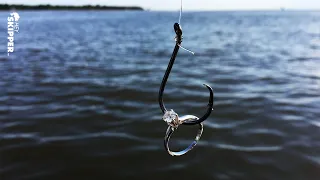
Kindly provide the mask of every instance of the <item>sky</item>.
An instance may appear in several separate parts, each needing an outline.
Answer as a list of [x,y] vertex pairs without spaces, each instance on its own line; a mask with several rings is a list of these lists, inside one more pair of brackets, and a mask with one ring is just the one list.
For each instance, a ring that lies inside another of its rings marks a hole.
[[[283,7],[287,9],[320,9],[320,0],[183,0],[183,9],[186,10],[258,10],[279,9]],[[142,7],[146,9],[155,10],[178,10],[180,7],[180,0],[31,0],[0,0],[0,3],[17,4],[27,4],[31,5],[40,4],[65,5],[85,5],[89,4],[94,5],[105,5],[128,6],[138,6]]]

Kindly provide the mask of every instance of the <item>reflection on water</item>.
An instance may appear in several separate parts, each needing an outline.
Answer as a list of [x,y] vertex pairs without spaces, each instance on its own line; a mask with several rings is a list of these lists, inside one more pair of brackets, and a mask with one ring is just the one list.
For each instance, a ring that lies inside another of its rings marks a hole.
[[[195,149],[184,156],[172,159],[163,148],[163,137],[167,127],[161,119],[162,114],[157,101],[158,89],[174,46],[173,24],[177,19],[177,13],[161,12],[47,11],[33,12],[20,12],[20,33],[15,37],[16,49],[13,56],[8,57],[2,52],[0,70],[0,124],[1,179],[118,179],[122,178],[147,179],[197,178],[210,179],[305,179],[312,180],[320,177],[320,118],[320,55],[319,31],[320,23],[320,13],[313,12],[185,12],[182,21],[184,36],[183,46],[196,52],[195,56],[180,50],[168,82],[164,97],[167,106],[180,114],[202,115],[206,110],[208,91],[202,84],[207,83],[213,87],[215,94],[214,111],[205,123],[203,135]],[[172,147],[180,149],[189,144],[194,137],[197,128],[181,126],[172,140]],[[0,12],[0,24],[6,24],[6,12]],[[6,44],[3,33],[0,43]]]

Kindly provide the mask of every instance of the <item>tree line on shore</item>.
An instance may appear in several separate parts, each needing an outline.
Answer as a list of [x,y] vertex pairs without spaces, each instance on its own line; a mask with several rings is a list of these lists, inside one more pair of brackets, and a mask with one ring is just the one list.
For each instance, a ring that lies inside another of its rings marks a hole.
[[29,5],[15,4],[9,5],[11,4],[0,4],[0,10],[9,10],[13,9],[20,10],[143,10],[143,8],[135,6],[107,6],[93,5],[73,6],[52,5],[46,4],[48,5]]

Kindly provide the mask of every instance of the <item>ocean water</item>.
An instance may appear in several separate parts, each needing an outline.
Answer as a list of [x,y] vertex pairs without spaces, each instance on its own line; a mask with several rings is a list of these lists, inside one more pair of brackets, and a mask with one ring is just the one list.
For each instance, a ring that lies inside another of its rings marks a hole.
[[[15,52],[7,57],[7,19],[9,12],[1,11],[0,16],[0,45],[0,180],[125,179],[191,179],[240,180],[319,180],[320,174],[320,12],[271,12],[183,12],[181,23],[184,35],[182,46],[195,52],[195,56],[180,49],[163,97],[167,108],[175,110],[179,115],[192,114],[200,117],[206,110],[209,94],[203,83],[209,84],[215,92],[214,110],[204,124],[204,131],[199,143],[192,151],[181,157],[172,157],[164,150],[163,141],[167,125],[163,120],[157,99],[159,87],[175,44],[173,26],[178,20],[179,12],[89,11],[20,11],[19,32],[15,34]],[[170,145],[173,150],[180,150],[192,142],[198,126],[180,126],[171,139]]]

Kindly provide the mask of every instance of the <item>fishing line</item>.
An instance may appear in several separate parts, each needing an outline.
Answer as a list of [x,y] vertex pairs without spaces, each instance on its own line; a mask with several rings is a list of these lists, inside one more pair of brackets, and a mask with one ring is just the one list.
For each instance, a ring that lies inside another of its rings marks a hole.
[[196,54],[192,51],[185,48],[180,45],[177,45],[184,50],[193,54],[194,55]]
[[182,0],[181,1],[180,11],[179,22],[178,20],[179,24],[181,24],[181,20],[182,12]]
[[[182,11],[182,6],[183,8],[182,2],[183,4],[182,0],[180,1],[181,3],[180,10],[179,21],[178,21],[181,27],[181,23]],[[194,52],[183,47],[179,44],[178,45],[179,47],[186,51],[191,53],[191,54],[195,55],[195,53]]]

